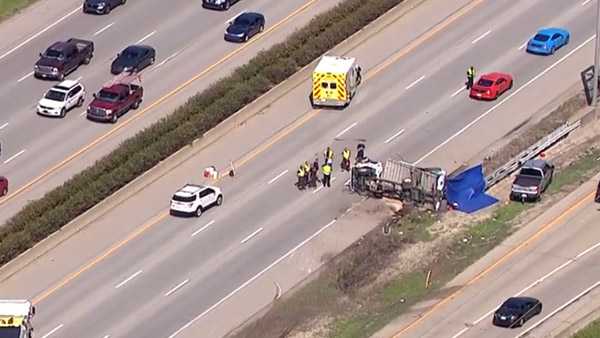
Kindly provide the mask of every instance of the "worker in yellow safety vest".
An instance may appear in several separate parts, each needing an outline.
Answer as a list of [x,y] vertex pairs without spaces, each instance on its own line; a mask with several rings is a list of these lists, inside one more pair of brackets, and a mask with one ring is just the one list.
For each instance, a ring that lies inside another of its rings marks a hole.
[[299,190],[304,190],[306,186],[305,185],[305,178],[307,173],[304,170],[304,165],[300,165],[299,169],[298,167],[297,175],[298,179],[297,186]]
[[323,186],[330,187],[332,168],[331,164],[327,163],[326,163],[322,166],[323,180]]
[[467,89],[471,89],[473,86],[474,81],[475,77],[475,68],[472,66],[470,66],[467,70]]
[[342,158],[341,165],[342,171],[350,171],[350,162],[351,152],[349,148],[347,147],[346,146],[342,152]]
[[329,163],[331,164],[333,160],[334,154],[332,148],[328,146],[324,154],[325,158],[324,161],[325,163]]

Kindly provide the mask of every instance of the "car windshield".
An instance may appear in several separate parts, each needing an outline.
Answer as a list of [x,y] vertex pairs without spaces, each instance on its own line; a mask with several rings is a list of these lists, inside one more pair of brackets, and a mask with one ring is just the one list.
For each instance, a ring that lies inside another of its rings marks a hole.
[[485,87],[488,87],[492,86],[493,82],[493,81],[486,79],[480,79],[477,84],[477,85]]
[[138,57],[139,55],[137,51],[133,50],[125,50],[122,55],[124,56],[122,57],[133,59]]
[[50,49],[46,51],[45,56],[45,57],[52,58],[61,58],[63,57],[61,52],[56,50]]
[[19,327],[3,327],[1,328],[0,329],[0,338],[20,338],[21,336],[21,328]]
[[102,90],[98,93],[97,97],[101,100],[105,101],[114,102],[118,101],[119,95],[116,93],[104,90]]
[[236,25],[249,26],[250,24],[250,20],[248,18],[244,17],[239,17],[235,19],[234,24]]
[[175,194],[172,199],[175,201],[182,202],[192,202],[196,200],[195,195],[191,196],[182,196]]
[[64,101],[65,95],[67,95],[63,92],[52,90],[50,90],[46,93],[45,98],[47,99],[57,101]]
[[534,38],[534,40],[542,42],[545,42],[549,40],[550,36],[543,34],[536,34]]
[[536,176],[540,176],[540,171],[536,169],[530,168],[522,168],[520,172],[521,175]]

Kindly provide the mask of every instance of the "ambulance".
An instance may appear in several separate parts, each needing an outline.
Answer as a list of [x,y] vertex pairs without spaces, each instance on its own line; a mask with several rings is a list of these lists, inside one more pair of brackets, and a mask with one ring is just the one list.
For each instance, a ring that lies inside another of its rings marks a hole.
[[28,300],[0,300],[0,337],[5,338],[31,338],[33,335],[33,327],[31,321],[35,313],[35,308]]
[[344,107],[348,105],[356,93],[361,80],[361,68],[357,63],[356,59],[352,57],[342,57],[325,55],[320,60],[312,75],[312,85],[311,102],[314,107]]

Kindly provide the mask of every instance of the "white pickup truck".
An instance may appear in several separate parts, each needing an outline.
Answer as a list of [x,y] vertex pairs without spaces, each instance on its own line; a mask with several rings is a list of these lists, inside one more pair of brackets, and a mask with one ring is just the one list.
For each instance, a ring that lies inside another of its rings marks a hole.
[[73,80],[64,80],[47,91],[44,96],[39,102],[37,108],[37,113],[41,115],[65,118],[66,112],[75,107],[81,107],[85,100],[85,89],[83,85],[77,81]]

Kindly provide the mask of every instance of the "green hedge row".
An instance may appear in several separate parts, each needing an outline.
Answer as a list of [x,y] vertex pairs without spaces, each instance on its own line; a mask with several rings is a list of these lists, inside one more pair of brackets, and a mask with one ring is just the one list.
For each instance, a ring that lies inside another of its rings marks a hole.
[[195,95],[171,114],[122,143],[118,148],[40,199],[29,204],[9,220],[0,230],[0,264],[4,264],[56,231],[158,163],[194,140],[276,85],[282,82],[302,67],[308,64],[339,43],[404,0],[345,0],[334,8],[312,19],[308,25],[292,34],[286,41],[260,53],[243,66],[239,67],[229,76],[216,82],[203,92]]

